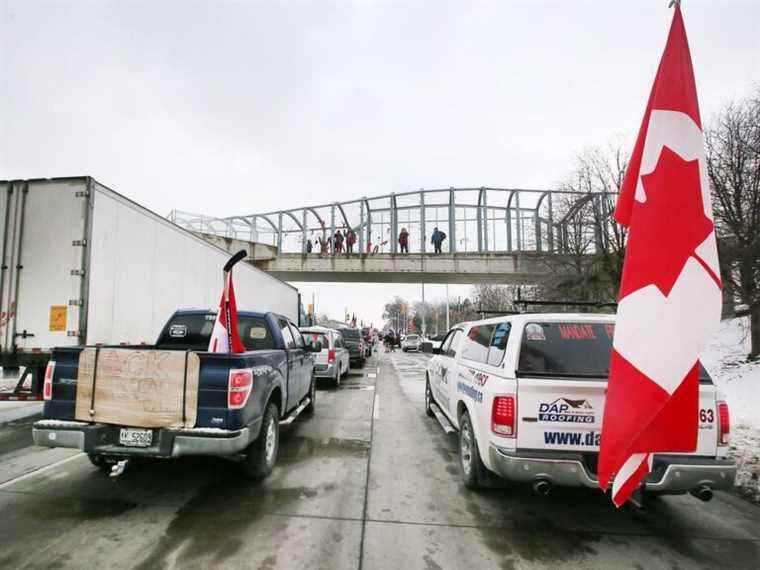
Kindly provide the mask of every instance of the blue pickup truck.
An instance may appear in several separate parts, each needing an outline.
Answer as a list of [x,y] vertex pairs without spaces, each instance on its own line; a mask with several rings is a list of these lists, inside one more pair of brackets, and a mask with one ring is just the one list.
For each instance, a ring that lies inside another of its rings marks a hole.
[[305,344],[297,327],[285,317],[272,313],[238,312],[238,331],[247,351],[239,354],[208,353],[207,349],[216,314],[207,310],[179,310],[167,321],[155,346],[113,347],[118,349],[193,351],[200,359],[196,419],[193,427],[168,427],[145,429],[102,423],[76,421],[75,413],[80,355],[85,347],[55,348],[45,375],[44,396],[44,419],[35,423],[33,431],[34,442],[41,446],[77,448],[88,454],[92,463],[107,472],[116,472],[116,467],[124,468],[126,460],[134,458],[173,458],[186,455],[212,455],[240,458],[244,471],[252,478],[262,478],[270,474],[277,460],[280,424],[291,422],[299,413],[313,414],[315,401],[312,348]]

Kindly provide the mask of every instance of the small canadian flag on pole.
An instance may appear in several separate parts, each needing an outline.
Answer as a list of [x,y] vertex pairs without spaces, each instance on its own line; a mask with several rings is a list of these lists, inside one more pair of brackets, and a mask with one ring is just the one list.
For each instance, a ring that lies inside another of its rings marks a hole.
[[651,470],[653,452],[693,452],[697,447],[698,423],[699,355],[707,339],[719,322],[721,309],[721,282],[705,158],[704,143],[693,70],[680,5],[676,2],[671,28],[616,207],[615,219],[629,230],[620,291],[602,433],[598,472],[600,487],[605,490],[612,484],[612,499],[617,507],[625,503]]
[[228,260],[223,269],[224,281],[223,291],[218,312],[211,335],[208,351],[216,353],[240,353],[245,352],[245,348],[239,337],[237,322],[237,311],[232,274],[232,267],[247,255],[246,250],[241,250]]

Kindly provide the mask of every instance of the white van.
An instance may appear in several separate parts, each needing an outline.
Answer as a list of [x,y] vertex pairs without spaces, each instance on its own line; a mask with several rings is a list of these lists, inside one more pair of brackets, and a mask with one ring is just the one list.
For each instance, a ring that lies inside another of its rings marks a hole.
[[[441,347],[435,350],[426,370],[425,404],[428,415],[438,417],[443,427],[459,431],[459,452],[464,484],[470,488],[477,488],[491,472],[509,480],[530,482],[537,493],[547,494],[553,485],[599,487],[596,473],[615,316],[580,314],[522,314],[462,324],[449,331]],[[728,458],[729,417],[727,404],[704,368],[700,376],[698,421],[699,433],[697,450],[689,454],[655,454],[652,472],[645,478],[645,491],[660,494],[678,494],[688,492],[705,501],[711,499],[713,489],[731,489],[737,468]]]
[[309,346],[319,343],[321,347],[320,352],[314,352],[314,374],[316,378],[330,378],[336,387],[340,385],[341,378],[350,372],[350,355],[348,349],[345,345],[342,334],[337,330],[319,326],[300,328],[305,343]]

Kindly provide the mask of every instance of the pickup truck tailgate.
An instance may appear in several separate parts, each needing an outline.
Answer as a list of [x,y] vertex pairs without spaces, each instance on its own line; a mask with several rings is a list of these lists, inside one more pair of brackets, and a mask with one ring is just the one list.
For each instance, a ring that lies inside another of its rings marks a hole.
[[[518,398],[517,404],[518,420],[516,445],[518,449],[547,451],[556,450],[587,453],[595,466],[600,443],[610,354],[614,332],[614,323],[586,322],[580,320],[576,322],[543,322],[527,323],[523,332],[517,368]],[[700,382],[699,410],[694,411],[700,417],[698,447],[694,454],[715,457],[717,450],[717,434],[718,418],[715,388],[703,370]]]
[[[538,450],[560,450],[598,453],[599,449],[607,381],[580,380],[549,378],[521,378],[519,382],[517,449]],[[717,452],[717,429],[716,388],[710,384],[700,384],[699,434],[698,447],[694,454],[702,456],[715,456]]]

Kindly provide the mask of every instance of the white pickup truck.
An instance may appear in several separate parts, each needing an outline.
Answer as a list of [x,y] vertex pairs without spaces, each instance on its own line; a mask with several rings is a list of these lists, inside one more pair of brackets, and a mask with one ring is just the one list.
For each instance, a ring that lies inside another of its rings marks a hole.
[[[525,314],[490,319],[458,325],[451,330],[428,364],[426,375],[425,405],[428,415],[435,416],[447,431],[458,430],[459,454],[464,484],[469,488],[477,488],[486,481],[490,472],[509,480],[531,483],[536,493],[547,494],[554,485],[598,488],[596,472],[615,316],[572,314]],[[728,406],[706,372],[702,370],[700,379],[698,448],[694,453],[655,455],[652,472],[646,477],[644,491],[655,494],[679,494],[688,492],[705,501],[711,499],[713,490],[731,488],[737,469],[727,457],[729,428]]]

